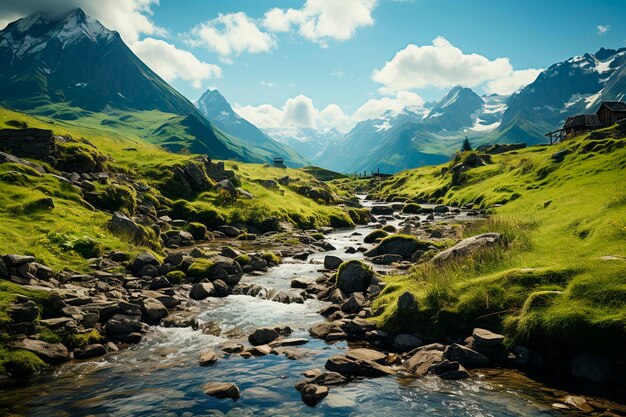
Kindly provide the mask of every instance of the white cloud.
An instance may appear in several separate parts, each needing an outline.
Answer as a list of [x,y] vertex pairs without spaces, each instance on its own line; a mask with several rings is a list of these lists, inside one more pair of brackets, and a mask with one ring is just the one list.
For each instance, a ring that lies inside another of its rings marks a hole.
[[421,88],[428,86],[447,87],[458,85],[473,87],[489,81],[508,76],[514,69],[507,58],[499,58],[492,60],[477,54],[466,54],[442,37],[437,37],[431,45],[423,46],[409,45],[404,49],[396,53],[392,60],[387,62],[382,69],[373,71],[373,80],[384,85],[386,92]]
[[261,31],[254,21],[242,12],[227,14],[221,14],[216,18],[200,24],[194,27],[187,36],[186,42],[190,45],[196,47],[205,47],[221,55],[226,57],[234,55],[238,55],[244,52],[252,53],[267,52],[273,49],[276,44],[276,39],[272,34]]
[[310,40],[326,45],[327,41],[331,39],[341,41],[348,40],[354,36],[356,29],[373,25],[374,21],[371,13],[377,4],[377,0],[307,0],[306,4],[300,9],[286,9],[274,8],[265,13],[263,25],[266,29],[275,32],[288,32],[297,26],[299,34]]
[[137,41],[141,34],[165,36],[166,31],[151,20],[152,8],[159,4],[159,0],[108,0],[104,1],[82,0],[28,0],[1,0],[0,5],[0,26],[20,17],[43,10],[58,13],[62,13],[80,6],[87,14],[101,21],[106,27],[118,31],[124,40],[129,43]]
[[533,82],[544,69],[534,69],[530,69],[513,71],[507,76],[488,82],[484,89],[485,93],[490,94],[494,93],[504,95],[509,95],[519,90],[523,87]]
[[347,114],[336,104],[330,104],[320,111],[315,106],[311,99],[303,95],[287,99],[281,110],[269,104],[264,104],[257,106],[248,105],[244,106],[237,104],[233,106],[236,112],[254,124],[261,128],[303,127],[321,129],[334,128],[344,133],[350,130],[359,121],[375,118],[389,111],[395,114],[399,112],[406,106],[423,106],[424,100],[418,95],[411,92],[402,91],[391,97],[385,97],[378,99],[370,99],[360,107],[351,115]]
[[609,31],[610,27],[609,25],[599,25],[595,28],[597,29],[597,34],[601,36],[602,35],[604,35]]
[[343,71],[339,70],[335,70],[331,72],[331,76],[336,77],[334,78],[342,79],[345,75],[345,73]]
[[202,81],[222,76],[221,75],[221,70],[219,66],[201,61],[194,56],[191,52],[176,48],[175,46],[164,41],[151,38],[147,38],[131,44],[132,50],[149,66],[164,79],[169,82],[175,79],[180,79],[191,82],[193,86],[198,89],[202,88]]
[[432,86],[443,88],[458,85],[469,87],[477,87],[485,84],[485,91],[490,93],[509,94],[533,81],[542,69],[536,69],[514,70],[508,58],[498,58],[491,60],[479,54],[467,54],[442,37],[437,37],[431,45],[419,46],[411,44],[399,52],[379,70],[374,70],[372,76],[373,80],[382,84],[381,93],[390,94],[398,91],[416,89]]
[[276,83],[272,82],[261,81],[260,84],[265,87],[275,87],[276,85]]

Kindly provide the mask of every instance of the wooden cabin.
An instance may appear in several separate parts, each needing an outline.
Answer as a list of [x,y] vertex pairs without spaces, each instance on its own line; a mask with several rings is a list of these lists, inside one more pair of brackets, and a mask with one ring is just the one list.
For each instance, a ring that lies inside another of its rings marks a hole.
[[602,126],[610,126],[618,122],[619,120],[626,119],[626,103],[622,102],[602,102],[602,103],[599,109],[596,113]]
[[284,162],[284,160],[283,158],[275,157],[273,160],[273,166],[279,168],[287,168]]
[[600,121],[599,117],[596,115],[575,115],[577,116],[572,116],[567,119],[563,127],[566,136],[596,129],[600,128],[603,126]]

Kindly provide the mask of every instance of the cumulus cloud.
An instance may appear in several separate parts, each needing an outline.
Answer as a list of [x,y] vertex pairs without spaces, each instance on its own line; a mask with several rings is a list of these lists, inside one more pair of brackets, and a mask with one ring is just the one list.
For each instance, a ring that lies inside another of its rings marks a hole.
[[344,41],[352,38],[358,28],[370,26],[374,23],[372,12],[377,4],[376,0],[308,0],[301,9],[287,9],[273,8],[265,13],[263,25],[267,30],[274,32],[287,32],[296,28],[302,36],[312,41],[324,44],[330,39]]
[[186,42],[190,45],[196,47],[205,47],[221,55],[226,56],[238,55],[244,52],[252,53],[267,52],[274,48],[276,44],[276,39],[272,34],[262,31],[252,19],[242,12],[227,14],[221,14],[216,18],[202,23],[194,27],[187,36]]
[[141,34],[162,36],[166,34],[166,30],[158,26],[151,20],[152,8],[159,4],[159,0],[110,0],[104,1],[82,0],[57,0],[53,1],[47,0],[1,0],[0,5],[0,26],[4,26],[11,21],[29,14],[44,10],[56,13],[62,13],[80,6],[87,14],[101,21],[106,27],[118,31],[124,40],[129,43],[137,41]]
[[519,90],[523,87],[535,81],[537,77],[544,69],[534,69],[530,69],[513,71],[507,76],[488,82],[483,90],[488,94],[494,94],[509,95]]
[[175,46],[164,41],[151,38],[146,38],[131,45],[132,50],[149,66],[153,69],[164,79],[169,82],[176,79],[180,79],[191,82],[193,86],[198,89],[202,88],[202,81],[222,76],[221,75],[221,67],[201,61],[194,56],[191,52],[176,48]]
[[264,128],[304,127],[308,128],[325,129],[334,128],[344,133],[353,128],[359,121],[376,118],[387,112],[395,114],[399,112],[406,106],[423,106],[424,100],[418,95],[411,92],[398,92],[395,96],[369,100],[361,106],[351,115],[344,112],[342,108],[336,104],[330,104],[321,110],[317,109],[310,98],[302,95],[287,99],[281,109],[268,104],[256,106],[249,105],[243,106],[235,104],[234,108],[237,113],[259,127]]
[[609,25],[599,25],[595,28],[597,29],[597,34],[601,36],[602,35],[604,35],[609,31],[610,27]]
[[394,91],[425,87],[429,86],[444,87],[456,85],[462,85],[472,87],[487,81],[499,78],[512,72],[513,68],[507,58],[499,58],[492,60],[477,54],[466,54],[442,37],[437,37],[430,46],[418,46],[411,44],[399,52],[379,70],[373,70],[373,80],[385,85],[387,89]]

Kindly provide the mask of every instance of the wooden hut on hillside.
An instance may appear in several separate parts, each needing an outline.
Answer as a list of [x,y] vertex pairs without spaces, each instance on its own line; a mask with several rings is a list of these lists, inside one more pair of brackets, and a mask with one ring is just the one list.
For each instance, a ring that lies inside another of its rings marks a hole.
[[600,121],[599,117],[594,114],[592,115],[580,115],[572,116],[568,118],[563,126],[564,131],[566,136],[572,134],[579,133],[587,131],[601,128],[603,126]]
[[597,113],[597,115],[602,126],[610,126],[618,122],[619,120],[626,119],[626,103],[622,102],[602,102],[602,103]]

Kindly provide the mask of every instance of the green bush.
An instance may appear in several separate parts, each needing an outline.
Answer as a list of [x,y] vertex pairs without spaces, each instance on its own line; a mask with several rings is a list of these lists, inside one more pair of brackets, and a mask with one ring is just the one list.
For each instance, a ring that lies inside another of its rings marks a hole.
[[103,250],[101,243],[98,242],[89,237],[82,237],[73,242],[72,249],[86,259],[95,258],[102,256]]
[[367,243],[375,243],[384,238],[388,236],[388,234],[385,230],[378,229],[371,232],[364,238],[364,242]]

